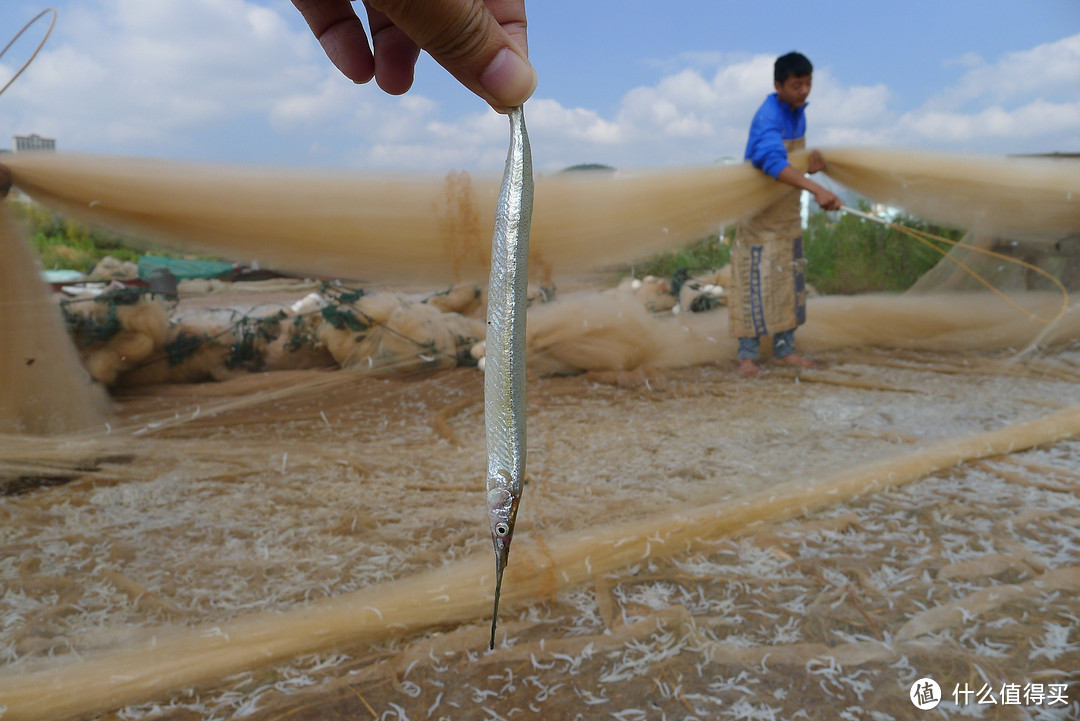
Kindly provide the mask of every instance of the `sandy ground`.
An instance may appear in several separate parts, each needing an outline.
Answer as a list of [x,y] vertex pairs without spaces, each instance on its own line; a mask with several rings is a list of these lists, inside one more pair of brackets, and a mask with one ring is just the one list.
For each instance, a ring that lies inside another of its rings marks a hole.
[[[1080,439],[969,464],[885,493],[872,494],[781,523],[758,525],[690,554],[651,558],[591,583],[503,609],[498,648],[487,652],[488,618],[410,633],[376,644],[353,644],[98,715],[106,719],[714,719],[1080,718]],[[491,551],[483,514],[482,376],[473,368],[414,378],[371,378],[336,371],[265,374],[222,383],[145,389],[116,396],[115,436],[85,452],[81,470],[55,473],[49,485],[0,498],[0,646],[1,676],[55,663],[49,656],[88,656],[144,640],[154,627],[226,623],[257,610],[284,611]],[[727,364],[649,374],[606,374],[530,381],[528,482],[515,543],[540,545],[570,530],[650,517],[669,509],[740,497],[787,481],[828,477],[857,464],[1037,418],[1080,401],[1080,351],[1067,349],[1020,364],[1003,357],[860,350],[821,356],[819,369],[799,374],[770,365],[758,379],[742,381]],[[907,696],[914,682],[927,676],[939,682],[944,700],[934,713],[918,711]]]

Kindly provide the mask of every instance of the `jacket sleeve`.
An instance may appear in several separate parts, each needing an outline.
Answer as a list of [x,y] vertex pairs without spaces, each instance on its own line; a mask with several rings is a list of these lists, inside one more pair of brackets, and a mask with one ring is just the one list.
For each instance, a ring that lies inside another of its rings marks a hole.
[[763,112],[757,114],[752,122],[747,157],[751,160],[754,167],[760,169],[775,179],[789,163],[787,151],[783,141],[783,130],[781,120],[768,113]]

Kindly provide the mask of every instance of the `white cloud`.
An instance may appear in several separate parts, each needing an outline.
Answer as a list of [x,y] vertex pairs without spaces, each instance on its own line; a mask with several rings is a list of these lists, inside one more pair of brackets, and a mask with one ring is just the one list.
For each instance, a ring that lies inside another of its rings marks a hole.
[[900,126],[920,138],[937,142],[957,144],[987,139],[1002,140],[1012,139],[1025,140],[1052,137],[1060,133],[1071,133],[1075,135],[1080,126],[1080,102],[1066,103],[1050,103],[1043,101],[1036,101],[1008,111],[997,105],[986,108],[977,113],[968,114],[928,111],[905,114],[900,120]]
[[[808,117],[810,145],[892,145],[993,153],[1076,149],[1080,129],[1080,39],[1079,35],[1010,54],[991,64],[970,53],[959,60],[967,69],[955,89],[929,98],[922,107],[904,111],[894,107],[895,95],[887,85],[849,86],[828,67],[816,69]],[[772,56],[729,58],[717,55],[696,55],[683,58],[685,63],[654,84],[628,90],[613,121],[607,125],[607,162],[621,166],[709,162],[723,155],[741,157],[751,116],[772,86]],[[592,159],[568,124],[552,143],[579,149],[581,160]],[[703,69],[700,64],[711,60],[719,64]],[[588,111],[579,109],[573,112],[584,116]]]
[[[903,112],[894,107],[895,95],[887,85],[848,86],[827,67],[816,69],[808,116],[808,139],[811,145],[893,145],[992,153],[1074,149],[1080,139],[1080,44],[1080,34],[1027,50],[1007,54],[991,64],[968,52],[955,62],[967,68],[956,87],[927,99],[923,106]],[[642,164],[704,162],[723,154],[740,157],[751,116],[771,86],[772,55],[723,60],[710,79],[707,71],[683,67],[653,85],[634,88],[625,95],[617,117],[618,135],[627,140],[626,157]],[[630,144],[646,142],[648,149]],[[699,63],[705,56],[692,58]]]
[[748,59],[718,67],[712,81],[718,100],[717,110],[730,120],[742,120],[748,128],[750,119],[766,94],[773,92],[773,65],[776,57],[770,55],[756,55]]
[[326,77],[310,89],[301,89],[276,99],[270,107],[270,118],[274,127],[283,132],[290,132],[302,127],[313,128],[328,122],[340,122],[340,118],[351,111],[350,105],[355,101],[355,93],[348,93],[349,88],[342,83],[340,78],[328,73]]
[[[426,100],[420,101],[421,110],[410,114],[407,109],[412,101],[409,96],[392,99],[387,124],[375,127],[362,138],[344,138],[345,143],[352,141],[347,153],[352,164],[366,168],[411,170],[492,169],[501,168],[505,157],[509,130],[506,118],[490,110],[470,114],[454,121],[447,121],[433,117],[420,121],[435,106]],[[395,130],[394,113],[401,113]]]
[[[64,9],[54,35],[34,64],[0,101],[0,124],[15,133],[34,132],[57,137],[62,148],[126,154],[189,154],[223,132],[239,135],[267,148],[255,163],[288,151],[290,162],[399,170],[500,169],[505,156],[507,121],[491,111],[457,113],[415,90],[399,98],[386,95],[373,85],[355,86],[332,68],[291,4],[278,0],[84,0]],[[814,145],[882,144],[981,152],[1017,152],[1032,149],[1076,150],[1080,142],[1080,35],[987,60],[968,52],[950,62],[964,71],[954,87],[927,98],[922,107],[895,108],[897,97],[886,84],[849,86],[838,69],[818,67],[808,115],[809,141]],[[653,83],[627,88],[614,112],[604,114],[589,106],[570,106],[543,94],[530,101],[527,114],[539,171],[548,172],[581,162],[600,162],[622,167],[699,164],[725,157],[741,158],[751,117],[771,88],[773,56],[688,52],[657,65],[665,74]]]
[[[752,116],[772,87],[773,55],[730,58],[727,63],[706,68],[686,67],[673,71],[653,85],[635,87],[625,94],[613,122],[604,124],[604,141],[618,149],[616,164],[622,166],[690,164],[708,163],[725,156],[741,158]],[[844,87],[825,69],[816,72],[810,123],[812,140],[879,137],[880,133],[863,130],[891,121],[888,106],[892,96],[884,85],[865,87]],[[568,144],[581,138],[581,134],[567,130],[568,123],[558,138]],[[696,55],[691,59],[698,65],[706,59],[723,60],[719,55]],[[562,111],[566,116],[585,115],[588,110]]]
[[713,85],[704,79],[697,71],[686,69],[664,78],[659,83],[656,90],[660,96],[681,107],[700,110],[707,110],[715,108],[720,101],[720,97]]
[[965,56],[968,69],[956,85],[928,99],[922,107],[904,113],[896,122],[895,133],[900,143],[956,150],[1002,153],[1024,152],[1075,151],[1080,143],[1080,65],[1080,33],[1027,50],[1005,54],[997,62],[987,63],[977,56]]
[[422,134],[429,120],[437,114],[439,105],[430,99],[416,93],[398,97],[387,96],[373,86],[358,86],[346,80],[334,68],[329,68],[320,82],[310,87],[303,87],[274,101],[269,109],[270,124],[276,130],[284,134],[302,133],[306,134],[325,133],[352,138],[364,138],[373,143],[411,142],[417,136]]
[[[492,111],[486,110],[482,112],[469,114],[456,122],[433,121],[427,125],[427,130],[447,140],[459,138],[467,144],[472,144],[489,135],[497,135],[502,136],[508,134],[508,124],[504,117]],[[505,145],[502,138],[500,138],[500,144]]]
[[661,142],[673,139],[682,139],[687,141],[712,142],[727,124],[738,122],[747,129],[754,110],[771,88],[771,58],[756,56],[716,68],[710,80],[699,69],[685,68],[665,77],[654,86],[640,86],[629,91],[623,98],[617,119],[623,137],[640,142]]
[[74,6],[62,13],[52,37],[34,63],[5,96],[2,110],[5,124],[60,135],[62,146],[120,150],[135,144],[155,143],[167,148],[175,131],[204,127],[251,112],[262,113],[290,87],[313,82],[320,73],[310,35],[291,30],[279,14],[247,0],[101,0]]
[[711,135],[711,127],[701,112],[681,105],[674,99],[666,95],[661,88],[642,88],[633,89],[624,97],[618,119],[621,132],[625,137],[664,139],[674,137],[689,139],[705,137]]
[[603,145],[615,144],[622,141],[621,129],[616,123],[605,121],[595,111],[578,108],[565,108],[555,100],[538,98],[528,104],[528,121],[533,133],[557,134],[574,140]]
[[[264,139],[267,159],[286,146],[320,164],[349,164],[378,169],[429,169],[441,162],[452,168],[502,164],[496,157],[505,154],[505,121],[489,111],[454,119],[443,117],[438,103],[414,91],[398,98],[384,94],[374,83],[358,86],[341,76],[328,61],[290,3],[259,4],[257,0],[95,0],[63,9],[57,30],[29,70],[7,91],[0,106],[0,124],[17,133],[36,132],[58,138],[60,148],[136,155],[185,154],[212,142],[219,131],[247,135],[246,127]],[[594,113],[568,110],[556,124],[573,115],[579,133],[587,143],[602,139],[606,124]],[[189,146],[178,147],[179,138],[186,138]]]
[[891,126],[880,126],[864,128],[848,126],[830,126],[826,125],[820,131],[815,131],[812,146],[817,147],[864,146],[894,146],[898,143]]
[[1039,45],[1029,50],[1005,54],[997,63],[987,64],[975,55],[965,56],[968,69],[958,84],[931,99],[927,105],[940,109],[954,109],[976,101],[982,101],[1005,104],[1033,99],[1038,97],[1073,98],[1080,96],[1080,33],[1058,41]]
[[814,134],[822,127],[832,128],[841,127],[847,128],[877,126],[888,123],[892,117],[889,110],[889,104],[892,99],[892,94],[888,87],[884,85],[845,87],[827,70],[815,72],[810,107],[807,112],[813,122]]

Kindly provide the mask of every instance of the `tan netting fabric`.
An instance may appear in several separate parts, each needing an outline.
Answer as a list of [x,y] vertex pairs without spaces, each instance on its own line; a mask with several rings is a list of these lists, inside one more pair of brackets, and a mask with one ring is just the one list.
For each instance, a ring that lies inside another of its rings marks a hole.
[[[80,218],[190,248],[385,286],[347,299],[323,290],[316,307],[292,310],[293,297],[269,310],[254,336],[228,323],[204,327],[149,298],[114,308],[121,330],[107,341],[71,342],[17,230],[3,225],[0,409],[0,543],[0,719],[256,718],[260,719],[573,717],[582,710],[612,717],[785,718],[895,714],[907,701],[905,685],[927,672],[947,682],[1063,683],[1080,658],[1070,631],[1080,585],[1077,516],[1080,313],[1066,313],[1050,327],[954,274],[944,265],[910,294],[813,298],[799,341],[823,366],[803,373],[773,368],[751,384],[734,378],[727,312],[657,313],[658,284],[562,293],[529,309],[530,465],[497,650],[485,655],[493,568],[482,519],[482,375],[475,369],[445,367],[482,356],[483,291],[494,181],[455,174],[440,179],[333,176],[61,155],[11,157],[17,187]],[[771,184],[742,165],[596,177],[556,175],[537,182],[535,286],[688,242],[773,202]],[[841,149],[825,152],[833,176],[870,197],[940,223],[971,229],[974,244],[1015,247],[1067,280],[1080,186],[1076,165]],[[981,269],[1023,310],[1053,319],[1062,297],[1018,271]],[[183,333],[217,338],[177,365],[167,357]],[[289,369],[287,344],[307,338],[305,370]],[[83,367],[114,388],[111,414]],[[1037,340],[1053,352],[1020,360],[1014,352]],[[100,325],[109,309],[90,302],[79,312]],[[210,378],[219,384],[147,385]]]

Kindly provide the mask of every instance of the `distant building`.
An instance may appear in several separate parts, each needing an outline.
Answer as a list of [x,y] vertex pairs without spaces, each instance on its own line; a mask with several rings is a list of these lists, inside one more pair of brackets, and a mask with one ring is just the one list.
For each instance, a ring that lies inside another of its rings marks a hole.
[[31,134],[26,136],[14,135],[15,152],[39,151],[52,152],[56,152],[56,140],[51,138],[45,138],[35,134]]

